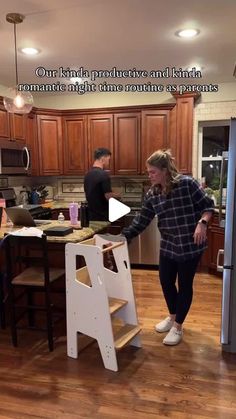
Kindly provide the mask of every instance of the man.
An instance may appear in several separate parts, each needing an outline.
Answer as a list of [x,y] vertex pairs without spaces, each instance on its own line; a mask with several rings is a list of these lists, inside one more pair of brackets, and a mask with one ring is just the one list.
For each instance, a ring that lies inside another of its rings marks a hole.
[[108,169],[110,161],[111,155],[110,149],[103,148],[99,148],[94,151],[94,160],[93,167],[89,170],[85,176],[84,181],[84,188],[86,199],[88,203],[89,215],[89,220],[98,221],[108,221],[108,200],[112,197],[119,197],[119,194],[112,192],[111,183],[109,175],[104,169]]

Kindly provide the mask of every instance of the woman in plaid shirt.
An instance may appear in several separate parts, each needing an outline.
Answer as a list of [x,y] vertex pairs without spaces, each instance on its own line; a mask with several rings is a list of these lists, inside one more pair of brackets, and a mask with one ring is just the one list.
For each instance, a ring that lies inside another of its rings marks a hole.
[[[214,202],[208,198],[196,180],[191,177],[179,174],[169,150],[157,150],[147,160],[147,170],[152,185],[145,197],[140,214],[135,217],[131,225],[123,230],[122,234],[129,240],[141,233],[149,224],[157,213],[158,219],[158,226],[161,235],[159,272],[160,280],[163,292],[169,312],[166,318],[155,326],[156,332],[169,332],[162,342],[167,345],[176,345],[181,341],[183,334],[183,324],[191,305],[193,293],[193,281],[199,261],[203,252],[206,247],[207,225],[214,211]],[[178,276],[178,290],[175,284]]]

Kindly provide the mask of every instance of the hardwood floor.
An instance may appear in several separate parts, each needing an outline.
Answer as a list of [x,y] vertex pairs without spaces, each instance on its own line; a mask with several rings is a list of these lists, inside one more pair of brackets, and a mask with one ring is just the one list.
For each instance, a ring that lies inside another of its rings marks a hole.
[[[198,274],[195,279],[195,292],[193,304],[185,326],[183,343],[175,347],[165,347],[162,343],[163,335],[154,332],[154,324],[167,314],[156,272],[134,270],[133,275],[138,314],[142,328],[142,349],[128,346],[118,353],[119,371],[115,373],[104,368],[97,344],[93,344],[80,351],[78,359],[67,358],[65,331],[61,332],[55,343],[55,351],[48,353],[47,340],[41,332],[20,331],[19,336],[19,348],[13,348],[10,341],[9,330],[0,331],[0,418],[123,418],[197,418],[223,418],[232,419],[236,417],[236,355],[222,353],[219,341],[220,327],[221,279],[213,276]],[[84,338],[80,336],[81,345]]]

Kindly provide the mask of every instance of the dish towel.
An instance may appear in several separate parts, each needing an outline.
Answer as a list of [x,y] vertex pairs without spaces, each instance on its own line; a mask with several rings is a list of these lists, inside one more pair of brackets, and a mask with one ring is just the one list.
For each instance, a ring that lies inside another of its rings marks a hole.
[[43,231],[35,227],[24,227],[20,229],[9,233],[9,234],[17,236],[35,236],[41,238],[43,234]]

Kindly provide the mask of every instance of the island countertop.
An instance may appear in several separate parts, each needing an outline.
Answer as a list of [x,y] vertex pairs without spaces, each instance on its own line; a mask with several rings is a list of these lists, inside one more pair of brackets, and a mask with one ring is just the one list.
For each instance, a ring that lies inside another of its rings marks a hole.
[[[102,221],[93,221],[89,223],[89,227],[81,228],[83,229],[78,229],[74,228],[72,233],[65,236],[47,236],[48,242],[57,243],[63,243],[65,244],[70,242],[75,243],[80,242],[87,239],[91,237],[95,234],[105,229],[111,223]],[[63,224],[53,220],[48,224],[37,226],[38,229],[42,230],[46,230],[47,228],[59,226],[63,226],[67,227],[71,226],[70,221],[64,221]],[[4,234],[9,233],[18,230],[22,227],[18,226],[2,226],[0,230],[0,239],[4,238]]]

